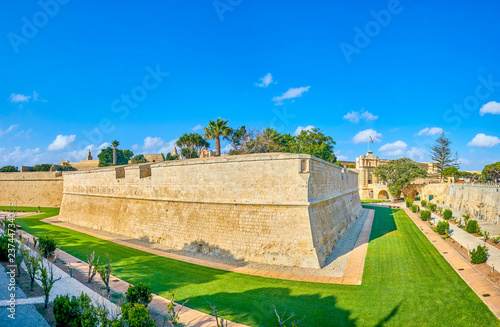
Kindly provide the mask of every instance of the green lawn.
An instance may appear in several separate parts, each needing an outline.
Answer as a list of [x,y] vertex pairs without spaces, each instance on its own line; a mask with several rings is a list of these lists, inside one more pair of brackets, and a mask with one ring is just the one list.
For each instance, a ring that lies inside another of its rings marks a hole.
[[[335,285],[286,281],[238,274],[194,265],[150,254],[59,227],[40,222],[39,217],[17,219],[25,230],[38,236],[47,234],[56,239],[62,249],[83,260],[86,254],[95,249],[101,255],[109,251],[113,261],[115,275],[129,282],[147,281],[151,283],[154,292],[166,296],[169,290],[174,291],[178,302],[189,298],[188,306],[209,313],[209,303],[216,305],[220,314],[227,319],[255,326],[276,326],[273,305],[281,311],[293,312],[299,317],[306,316],[301,326],[498,326],[498,320],[449,265],[402,210],[372,207],[376,212],[361,286]],[[57,215],[58,209],[42,209],[51,211],[44,216]]]
[[365,199],[361,200],[361,203],[382,203],[391,202],[391,200],[385,200],[369,199]]

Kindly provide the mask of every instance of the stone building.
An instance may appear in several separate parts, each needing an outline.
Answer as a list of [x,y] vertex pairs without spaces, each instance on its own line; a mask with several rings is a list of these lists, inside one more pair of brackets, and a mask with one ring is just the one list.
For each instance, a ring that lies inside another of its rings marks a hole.
[[[387,185],[375,176],[375,169],[380,165],[387,163],[392,160],[385,159],[381,159],[377,156],[374,156],[372,151],[368,151],[366,154],[356,158],[356,167],[354,170],[359,173],[358,181],[358,185],[361,199],[378,199],[383,200],[390,199],[390,194]],[[419,192],[421,186],[429,183],[439,181],[437,168],[433,162],[421,162],[417,164],[428,171],[428,178],[415,180],[413,184],[415,186],[403,191],[405,196],[415,197]]]
[[75,162],[63,161],[59,164],[55,164],[51,167],[50,171],[55,171],[59,170],[63,167],[70,167],[74,169],[75,170],[85,170],[97,168],[99,167],[99,160],[94,160],[90,150],[89,149],[86,159],[79,162]]

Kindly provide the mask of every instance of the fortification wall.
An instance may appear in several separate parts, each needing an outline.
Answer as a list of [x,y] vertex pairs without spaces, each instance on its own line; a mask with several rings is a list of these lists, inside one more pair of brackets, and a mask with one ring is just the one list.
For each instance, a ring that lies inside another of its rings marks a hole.
[[444,201],[443,207],[447,208],[450,206],[461,211],[470,213],[472,219],[479,219],[479,217],[495,224],[500,224],[500,188],[487,186],[475,185],[453,184],[442,183],[440,184],[431,184],[425,187],[423,191],[424,195],[428,199],[429,195],[433,195],[435,198],[432,202],[439,201],[442,205]]
[[90,171],[65,172],[63,198],[59,219],[87,227],[139,238],[145,238],[172,248],[203,252],[208,254],[229,256],[250,261],[304,267],[320,267],[346,229],[362,213],[357,187],[357,174],[308,155],[288,154],[260,154],[256,155],[233,156],[175,161],[98,169]]
[[6,173],[4,172],[0,174],[0,206],[7,206],[12,203],[21,206],[60,206],[62,201],[63,181],[62,172],[18,172]]

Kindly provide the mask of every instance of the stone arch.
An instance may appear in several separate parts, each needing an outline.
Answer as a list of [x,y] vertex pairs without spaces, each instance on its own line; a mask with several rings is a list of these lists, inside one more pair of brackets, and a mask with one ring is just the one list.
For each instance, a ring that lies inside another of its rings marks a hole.
[[415,188],[410,190],[407,193],[407,197],[411,198],[411,199],[415,200],[417,196],[419,193],[417,189]]
[[387,191],[385,190],[381,190],[378,194],[378,200],[385,200],[389,199],[389,195]]

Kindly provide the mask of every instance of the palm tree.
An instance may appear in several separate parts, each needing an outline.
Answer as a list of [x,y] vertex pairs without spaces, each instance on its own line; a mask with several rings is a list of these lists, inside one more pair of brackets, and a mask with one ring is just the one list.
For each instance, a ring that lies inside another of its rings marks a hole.
[[224,139],[228,139],[228,136],[231,134],[232,130],[228,125],[228,120],[224,120],[218,117],[216,121],[210,121],[208,124],[208,129],[206,126],[204,129],[204,137],[207,139],[215,139],[216,145],[216,156],[220,156],[220,136],[223,136]]
[[112,143],[113,149],[113,165],[116,165],[117,163],[117,147],[119,144],[120,143],[116,140],[115,139]]

